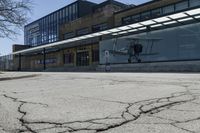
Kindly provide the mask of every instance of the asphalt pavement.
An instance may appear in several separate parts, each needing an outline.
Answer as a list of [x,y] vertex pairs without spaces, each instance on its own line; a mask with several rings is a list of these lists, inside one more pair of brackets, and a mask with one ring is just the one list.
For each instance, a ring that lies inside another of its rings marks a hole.
[[95,133],[99,132],[106,133],[200,133],[200,74],[163,73],[63,73],[47,73],[5,72],[0,75],[0,133]]

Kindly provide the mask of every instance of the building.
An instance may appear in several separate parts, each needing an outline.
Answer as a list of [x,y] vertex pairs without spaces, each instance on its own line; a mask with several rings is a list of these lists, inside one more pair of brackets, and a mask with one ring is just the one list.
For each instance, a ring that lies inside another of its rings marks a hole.
[[[31,47],[45,46],[44,45],[72,38],[81,36],[95,32],[101,31],[112,28],[114,25],[114,18],[113,16],[115,12],[120,11],[128,7],[127,5],[113,0],[108,0],[99,4],[97,4],[87,1],[79,0],[75,2],[38,20],[37,20],[32,23],[25,26],[25,44]],[[59,47],[49,48],[45,48],[45,63],[44,60],[43,49],[23,54],[15,56],[15,70],[35,70],[37,71],[45,69],[58,69],[60,68],[69,69],[72,67],[82,67],[89,66],[95,68],[99,63],[99,43],[102,37],[97,37],[79,42],[75,42],[67,45],[60,45]],[[78,11],[74,12],[68,10],[71,10],[75,9]],[[14,48],[14,52],[19,51]],[[66,12],[69,12],[64,14],[63,11]],[[86,9],[88,11],[83,11]],[[19,46],[14,46],[15,47]]]
[[[60,29],[60,40],[64,40],[69,39],[75,37],[86,35],[92,33],[101,31],[109,29],[113,27],[114,23],[113,15],[114,13],[123,9],[127,7],[127,5],[112,0],[108,0],[93,7],[93,11],[92,13],[73,21],[68,23],[63,24]],[[65,50],[64,55],[64,62],[65,66],[86,66],[90,65],[91,66],[95,66],[99,64],[99,43],[101,39],[100,37],[95,37],[95,38],[84,40],[86,41],[79,42],[75,44],[68,49]]]
[[[71,4],[36,21],[26,26],[25,27],[25,46],[15,46],[13,53],[14,70],[29,70],[33,71],[50,70],[70,71],[81,70],[85,71],[94,70],[100,65],[113,64],[121,64],[122,67],[127,64],[161,62],[176,62],[177,64],[181,61],[200,61],[200,44],[199,46],[200,38],[200,0],[155,0],[139,5],[129,5],[113,0],[108,0],[102,3],[98,4],[83,0],[79,0]],[[189,71],[194,68],[192,63],[192,66],[187,67]],[[21,49],[16,49],[19,47],[24,47]],[[79,6],[83,3],[85,6]]]
[[[200,0],[160,0],[158,1],[151,1],[147,3],[115,13],[115,25],[116,27],[125,25],[127,30],[124,32],[119,32],[116,34],[117,38],[117,44],[115,38],[108,39],[101,42],[101,51],[105,51],[106,50],[111,51],[110,58],[109,60],[111,64],[127,63],[130,58],[130,54],[123,54],[123,53],[127,47],[130,47],[130,43],[142,44],[143,50],[140,54],[140,59],[143,62],[162,62],[179,61],[200,60],[200,52],[199,54],[200,47],[199,43],[200,27],[199,19],[200,12],[199,8],[200,4]],[[105,64],[104,52],[101,52],[100,55],[100,63]],[[137,61],[132,54],[132,62],[137,62]]]
[[25,44],[28,45],[33,46],[37,46],[54,42],[59,41],[59,29],[62,24],[67,23],[82,17],[92,12],[92,9],[94,5],[96,5],[97,4],[87,1],[81,0],[77,0],[77,1],[66,6],[41,18],[25,26],[24,31],[24,36]]

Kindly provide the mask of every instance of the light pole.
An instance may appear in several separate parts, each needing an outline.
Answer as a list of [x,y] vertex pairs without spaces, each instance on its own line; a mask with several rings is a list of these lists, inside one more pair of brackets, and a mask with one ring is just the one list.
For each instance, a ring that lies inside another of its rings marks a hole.
[[0,54],[0,75],[1,73],[2,67],[2,63],[1,52]]

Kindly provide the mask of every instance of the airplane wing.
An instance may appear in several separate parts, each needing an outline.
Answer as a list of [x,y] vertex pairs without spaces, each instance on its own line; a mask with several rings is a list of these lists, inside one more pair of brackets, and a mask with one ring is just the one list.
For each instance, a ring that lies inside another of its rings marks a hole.
[[159,41],[164,39],[161,38],[150,38],[144,37],[146,38],[135,37],[131,37],[133,38],[125,38],[126,40],[131,41]]
[[128,55],[128,52],[124,51],[113,50],[109,50],[109,51],[111,54],[124,55]]
[[[129,55],[128,52],[128,50],[124,51],[116,50],[107,50],[111,53],[109,54],[118,55]],[[152,55],[156,55],[160,54],[157,52],[153,52],[155,53],[142,53],[139,55],[144,56]]]
[[149,53],[139,54],[142,56],[154,55],[158,55],[160,53],[157,52],[153,52],[155,53]]

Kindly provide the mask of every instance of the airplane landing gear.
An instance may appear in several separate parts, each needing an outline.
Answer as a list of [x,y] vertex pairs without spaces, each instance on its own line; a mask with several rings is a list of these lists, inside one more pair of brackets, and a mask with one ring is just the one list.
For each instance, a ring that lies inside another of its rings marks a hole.
[[131,60],[133,56],[135,60],[139,63],[141,63],[141,59],[139,57],[140,53],[142,53],[143,47],[141,44],[133,44],[135,45],[131,45],[129,49],[129,53],[128,51],[129,55],[128,63],[131,63],[133,61]]

